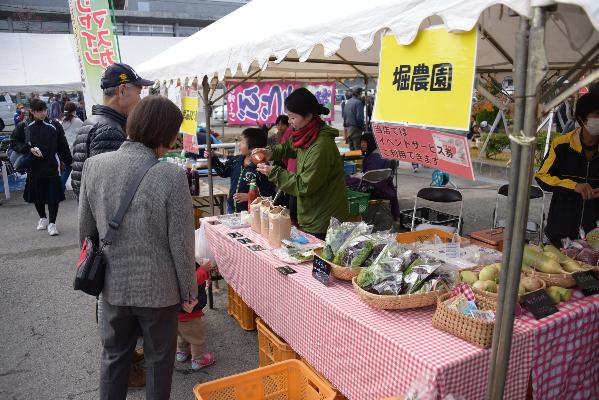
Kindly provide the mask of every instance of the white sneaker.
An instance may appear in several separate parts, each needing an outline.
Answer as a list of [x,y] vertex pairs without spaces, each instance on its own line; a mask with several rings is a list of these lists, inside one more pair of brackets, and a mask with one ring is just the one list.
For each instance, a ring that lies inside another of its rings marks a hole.
[[41,218],[38,223],[37,228],[38,231],[45,230],[46,230],[48,226],[48,222],[49,222],[47,218]]
[[58,230],[57,229],[56,224],[52,223],[50,223],[47,228],[47,230],[50,236],[55,236],[59,234]]

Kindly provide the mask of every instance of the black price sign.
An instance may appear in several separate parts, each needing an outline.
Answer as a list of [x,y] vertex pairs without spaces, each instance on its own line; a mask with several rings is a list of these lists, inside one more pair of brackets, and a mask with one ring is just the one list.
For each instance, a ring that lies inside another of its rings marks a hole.
[[523,296],[523,304],[526,309],[534,315],[535,319],[539,320],[555,313],[559,311],[557,307],[553,303],[547,292],[543,289],[544,290],[538,290]]
[[328,287],[330,285],[330,281],[331,267],[329,263],[317,255],[315,253],[313,260],[313,265],[312,276],[319,281]]
[[599,281],[592,271],[585,271],[583,272],[578,272],[572,274],[578,286],[581,290],[585,296],[590,296],[594,295],[599,294]]
[[288,266],[284,266],[282,267],[277,267],[276,269],[283,275],[288,275],[298,272],[292,268]]

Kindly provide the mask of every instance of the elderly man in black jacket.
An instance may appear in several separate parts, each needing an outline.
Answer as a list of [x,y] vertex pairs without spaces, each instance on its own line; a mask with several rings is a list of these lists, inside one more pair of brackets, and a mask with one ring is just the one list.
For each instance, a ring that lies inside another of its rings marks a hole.
[[78,198],[82,176],[83,166],[87,158],[103,153],[118,150],[127,137],[125,132],[126,118],[140,100],[141,87],[154,85],[152,81],[142,79],[129,65],[118,63],[107,68],[101,80],[101,87],[103,91],[103,105],[93,105],[92,110],[92,116],[86,120],[84,124],[79,130],[73,146],[73,159],[71,181],[73,190]]

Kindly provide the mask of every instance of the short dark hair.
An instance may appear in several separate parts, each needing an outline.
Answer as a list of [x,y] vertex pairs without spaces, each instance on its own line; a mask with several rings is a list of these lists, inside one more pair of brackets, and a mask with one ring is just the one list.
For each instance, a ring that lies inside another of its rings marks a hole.
[[282,114],[278,116],[276,120],[275,125],[278,125],[280,122],[288,126],[289,124],[289,119],[287,115],[284,115]]
[[167,98],[159,95],[152,95],[144,98],[137,104],[127,119],[126,131],[129,138],[133,141],[139,142],[150,148],[155,149],[161,146],[170,147],[176,138],[183,120],[183,114],[175,104]]
[[599,93],[593,92],[589,92],[579,98],[576,104],[575,119],[580,123],[585,120],[586,120],[589,114],[594,111],[599,110]]
[[32,112],[35,111],[42,111],[47,110],[47,105],[43,100],[36,98],[34,99],[32,99],[30,103],[30,109]]
[[248,147],[250,150],[258,148],[262,148],[266,147],[267,143],[267,133],[263,129],[259,128],[246,128],[241,132],[242,137],[246,139]]

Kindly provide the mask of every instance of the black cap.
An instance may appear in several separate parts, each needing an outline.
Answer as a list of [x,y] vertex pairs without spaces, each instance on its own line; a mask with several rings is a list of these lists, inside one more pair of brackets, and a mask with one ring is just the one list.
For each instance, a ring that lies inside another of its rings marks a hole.
[[118,86],[122,84],[130,83],[139,86],[150,86],[154,85],[154,81],[147,80],[142,78],[128,65],[121,63],[115,63],[107,68],[104,72],[101,79],[101,89],[105,89]]

